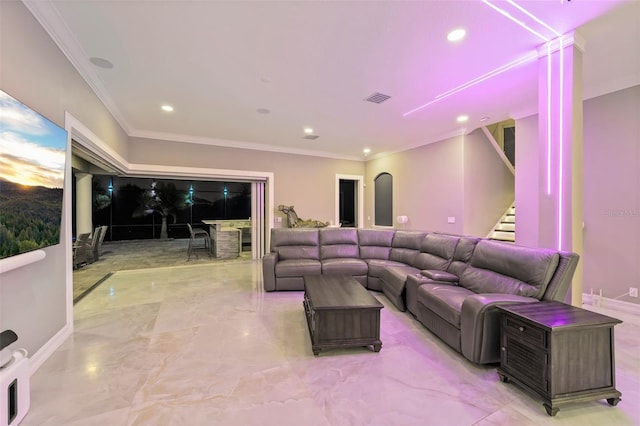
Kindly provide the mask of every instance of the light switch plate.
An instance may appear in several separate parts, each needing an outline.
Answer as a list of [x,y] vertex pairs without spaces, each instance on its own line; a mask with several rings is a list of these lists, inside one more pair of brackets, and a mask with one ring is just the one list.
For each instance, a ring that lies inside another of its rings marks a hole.
[[456,222],[456,218],[454,217],[448,217],[448,223],[450,224],[454,224]]

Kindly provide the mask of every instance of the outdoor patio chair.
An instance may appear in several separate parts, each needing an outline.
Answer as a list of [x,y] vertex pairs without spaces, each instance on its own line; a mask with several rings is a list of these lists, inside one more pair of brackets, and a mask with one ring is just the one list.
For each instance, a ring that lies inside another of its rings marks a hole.
[[209,233],[207,231],[200,229],[196,229],[194,230],[191,224],[187,224],[190,234],[188,249],[188,262],[190,259],[191,253],[195,250],[199,249],[202,250],[206,250],[210,258],[211,256],[211,241]]
[[73,245],[73,268],[76,269],[82,265],[88,263],[89,257],[89,241],[90,233],[84,233],[79,235]]

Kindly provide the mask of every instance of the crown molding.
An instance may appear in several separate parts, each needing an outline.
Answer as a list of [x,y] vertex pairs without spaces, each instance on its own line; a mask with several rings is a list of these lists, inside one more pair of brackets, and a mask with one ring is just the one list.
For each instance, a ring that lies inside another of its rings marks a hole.
[[365,161],[361,157],[342,155],[324,151],[310,150],[280,146],[222,139],[193,136],[180,134],[146,131],[135,131],[129,135],[130,137],[169,141],[174,142],[187,143],[242,149],[272,152],[300,155],[355,161]]
[[53,40],[73,66],[109,111],[126,133],[130,134],[132,129],[109,95],[106,89],[88,59],[88,55],[74,36],[62,18],[52,1],[46,0],[22,0],[25,6],[36,19]]
[[386,157],[391,155],[421,147],[434,143],[444,141],[456,137],[465,135],[476,129],[473,129],[470,131],[466,128],[460,128],[453,131],[431,136],[426,140],[402,147],[401,149],[386,151],[382,152],[372,155],[366,159],[366,161],[373,160]]

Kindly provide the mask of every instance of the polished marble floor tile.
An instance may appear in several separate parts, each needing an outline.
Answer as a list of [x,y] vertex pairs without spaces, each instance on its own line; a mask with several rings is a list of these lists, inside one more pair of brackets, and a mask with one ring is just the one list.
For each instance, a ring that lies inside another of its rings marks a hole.
[[322,352],[318,357],[313,356],[303,309],[301,292],[265,293],[262,289],[261,264],[257,261],[241,261],[117,272],[75,305],[75,332],[31,378],[31,408],[22,425],[448,425],[640,425],[640,334],[640,317],[592,307],[625,322],[616,327],[617,388],[623,393],[622,401],[616,408],[599,401],[563,406],[555,418],[548,417],[540,401],[525,394],[514,385],[499,382],[494,366],[474,366],[424,329],[410,314],[397,311],[381,293],[372,292],[385,306],[381,313],[381,352],[358,348]]

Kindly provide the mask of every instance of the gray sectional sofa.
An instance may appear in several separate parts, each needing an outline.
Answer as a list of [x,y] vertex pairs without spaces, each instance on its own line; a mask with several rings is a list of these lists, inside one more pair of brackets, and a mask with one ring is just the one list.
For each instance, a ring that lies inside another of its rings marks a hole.
[[526,247],[479,238],[431,232],[345,228],[299,229],[272,229],[271,238],[271,251],[262,258],[265,291],[304,290],[304,275],[325,274],[351,275],[367,289],[381,291],[401,311],[407,310],[428,329],[472,362],[482,364],[499,362],[499,320],[496,304],[533,303],[543,300],[565,301],[579,258],[577,254],[546,249]]

